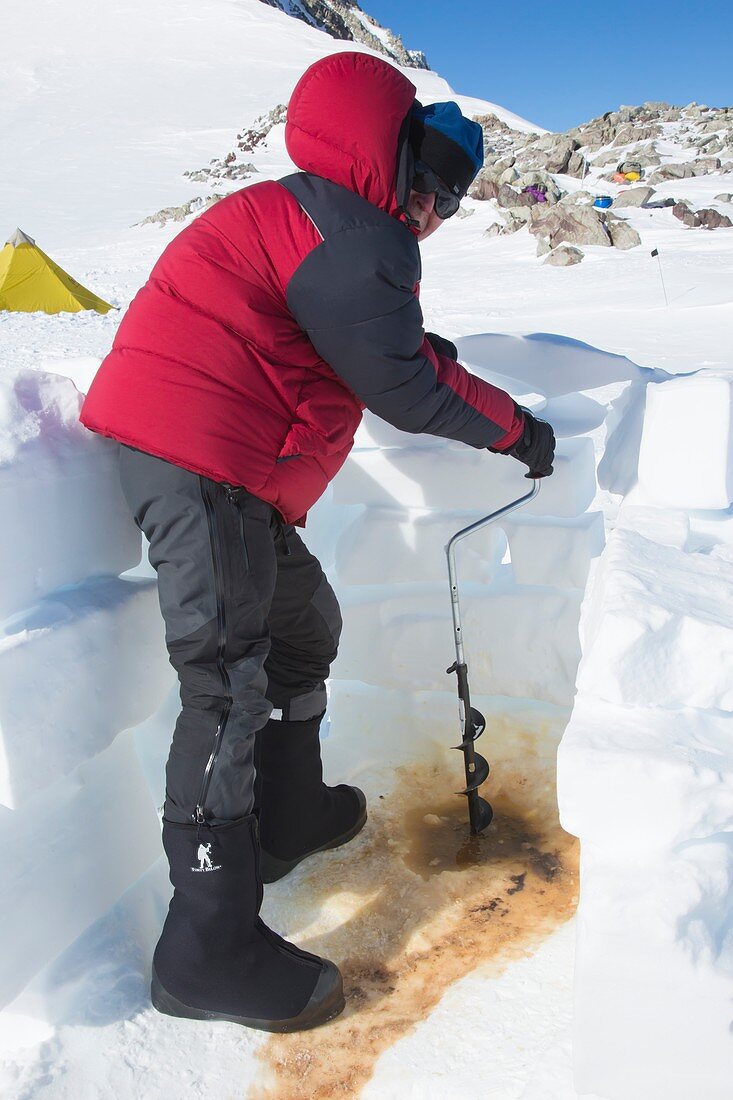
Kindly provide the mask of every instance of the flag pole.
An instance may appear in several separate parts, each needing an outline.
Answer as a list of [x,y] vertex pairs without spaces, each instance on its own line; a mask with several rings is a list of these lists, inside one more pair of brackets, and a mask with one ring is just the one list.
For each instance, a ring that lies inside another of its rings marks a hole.
[[651,253],[651,257],[656,257],[658,261],[659,270],[660,278],[664,295],[665,305],[668,307],[669,304],[666,291],[661,264],[661,260],[660,258],[658,249],[655,248]]

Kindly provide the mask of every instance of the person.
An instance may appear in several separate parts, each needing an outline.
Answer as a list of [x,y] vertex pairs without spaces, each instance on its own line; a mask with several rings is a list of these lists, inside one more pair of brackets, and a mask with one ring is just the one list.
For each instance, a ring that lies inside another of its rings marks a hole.
[[[326,708],[325,681],[336,653],[342,624],[336,595],[297,530],[347,457],[365,407],[408,433],[429,433],[511,455],[527,465],[533,478],[552,473],[553,430],[518,407],[510,396],[461,368],[452,342],[424,332],[419,301],[419,243],[451,217],[483,162],[482,128],[464,117],[454,102],[421,106],[410,81],[387,61],[366,54],[344,51],[317,61],[301,77],[290,98],[285,135],[288,153],[300,172],[245,187],[215,205],[185,228],[166,248],[128,310],[83,404],[80,419],[89,429],[119,441],[120,482],[135,521],[149,541],[169,655],[180,681],[181,707],[169,751],[162,831],[174,896],[153,958],[152,1001],[160,1012],[193,1019],[223,1019],[263,1030],[290,1031],[316,1026],[338,1014],[345,1004],[338,967],[281,939],[259,916],[263,888],[313,853],[349,842],[366,821],[366,799],[357,787],[323,783],[318,730]],[[211,858],[205,874],[193,874],[202,844]]]

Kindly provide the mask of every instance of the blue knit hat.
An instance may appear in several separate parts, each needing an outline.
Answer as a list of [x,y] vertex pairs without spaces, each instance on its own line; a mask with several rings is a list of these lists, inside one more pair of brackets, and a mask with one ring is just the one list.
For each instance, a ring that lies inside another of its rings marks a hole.
[[410,143],[415,160],[425,163],[437,174],[454,194],[462,197],[483,165],[484,160],[483,131],[479,124],[466,118],[455,102],[447,101],[432,104],[424,107],[418,103],[412,109],[410,119]]

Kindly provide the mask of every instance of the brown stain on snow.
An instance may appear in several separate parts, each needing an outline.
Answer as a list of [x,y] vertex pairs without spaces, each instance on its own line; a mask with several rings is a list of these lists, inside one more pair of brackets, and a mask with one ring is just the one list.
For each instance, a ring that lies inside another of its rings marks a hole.
[[319,1029],[288,1036],[270,1036],[259,1053],[264,1069],[248,1100],[325,1100],[332,1097],[357,1097],[371,1076],[379,1056],[428,1016],[449,987],[481,965],[487,973],[499,974],[511,960],[532,953],[543,939],[573,915],[577,898],[577,841],[560,828],[554,794],[553,754],[543,760],[530,748],[520,775],[514,766],[503,766],[499,790],[492,780],[481,790],[494,805],[495,819],[482,837],[468,835],[465,799],[444,797],[451,781],[445,767],[421,767],[408,774],[403,768],[395,792],[370,804],[370,820],[362,835],[344,849],[310,860],[294,882],[300,914],[313,919],[342,890],[354,896],[343,924],[306,942],[294,936],[299,945],[335,960],[343,972],[347,1006],[341,1017]]

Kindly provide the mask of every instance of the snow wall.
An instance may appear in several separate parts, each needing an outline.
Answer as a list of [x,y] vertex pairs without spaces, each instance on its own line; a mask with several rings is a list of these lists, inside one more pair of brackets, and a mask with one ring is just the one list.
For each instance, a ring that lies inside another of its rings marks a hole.
[[[689,1093],[691,1072],[709,1100],[721,1096],[730,966],[731,776],[728,610],[733,564],[723,551],[690,553],[686,514],[633,503],[648,376],[628,361],[564,339],[481,337],[461,341],[465,361],[552,420],[558,435],[556,473],[528,508],[461,546],[458,565],[473,687],[481,692],[571,709],[580,655],[578,622],[587,576],[604,547],[604,523],[597,501],[593,431],[605,421],[604,386],[624,390],[612,406],[601,476],[612,495],[628,496],[584,604],[579,694],[560,752],[559,792],[563,823],[583,841],[574,1056],[579,1091],[620,1100],[653,1095],[664,1063],[666,1097]],[[160,856],[157,805],[162,796],[162,769],[146,776],[147,733],[166,736],[174,718],[177,683],[167,660],[154,578],[128,573],[141,562],[142,544],[117,485],[116,445],[87,433],[76,421],[82,397],[69,379],[35,371],[0,375],[0,498],[6,523],[0,545],[0,772],[2,845],[9,858],[1,914],[8,943],[0,974],[0,1003],[7,1004]],[[330,713],[337,716],[356,684],[442,706],[454,687],[444,673],[452,652],[451,614],[443,548],[451,533],[528,490],[519,464],[425,436],[414,440],[367,415],[348,463],[310,518],[306,540],[323,561],[342,602],[346,629],[330,687]],[[484,367],[501,353],[503,377]],[[698,1054],[709,1049],[709,1086]]]
[[733,440],[730,379],[701,372],[646,387],[631,384],[608,419],[613,426],[599,470],[600,481],[624,496],[605,549],[595,566],[583,607],[581,625],[582,653],[574,708],[558,753],[558,797],[563,827],[581,838],[581,885],[575,970],[574,1057],[576,1089],[616,1100],[682,1099],[693,1095],[718,1100],[730,1097],[733,1068],[733,535],[731,520]]

